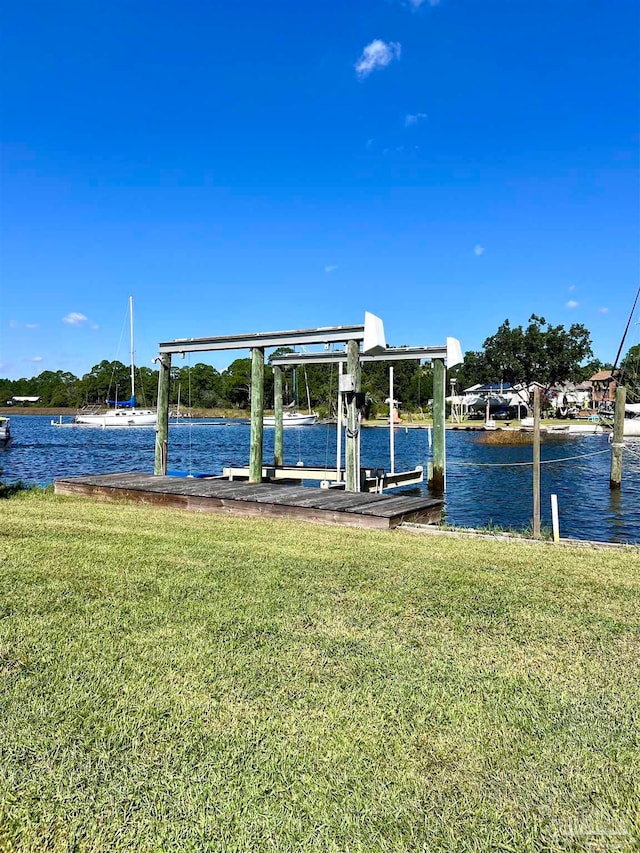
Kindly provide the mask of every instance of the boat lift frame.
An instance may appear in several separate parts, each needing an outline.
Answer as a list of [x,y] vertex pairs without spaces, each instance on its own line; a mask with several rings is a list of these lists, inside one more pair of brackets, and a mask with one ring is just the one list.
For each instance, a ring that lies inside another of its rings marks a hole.
[[[257,483],[271,474],[271,469],[263,465],[264,369],[264,348],[294,346],[345,344],[345,352],[296,353],[274,359],[275,423],[274,450],[274,469],[282,470],[283,427],[282,386],[281,368],[276,362],[282,358],[286,364],[298,358],[298,363],[347,363],[347,372],[341,377],[341,391],[347,395],[347,433],[345,453],[345,490],[352,492],[360,492],[358,405],[361,389],[361,360],[398,360],[410,358],[432,358],[434,365],[434,461],[429,487],[438,492],[444,491],[445,438],[444,431],[445,357],[451,367],[462,360],[459,341],[448,337],[446,347],[387,348],[382,320],[366,311],[364,325],[335,326],[312,329],[197,338],[180,338],[159,344],[158,407],[154,467],[154,475],[167,475],[169,407],[169,387],[172,355],[184,353],[248,349],[252,352],[250,461],[247,471],[249,483]],[[417,476],[417,471],[405,474]],[[296,469],[299,480],[300,469]]]

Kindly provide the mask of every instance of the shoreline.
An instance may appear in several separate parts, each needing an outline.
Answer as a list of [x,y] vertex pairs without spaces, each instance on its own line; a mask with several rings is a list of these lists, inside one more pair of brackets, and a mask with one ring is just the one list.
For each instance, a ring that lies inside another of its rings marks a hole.
[[[596,434],[608,433],[609,428],[602,424],[592,424],[576,419],[546,419],[540,422],[543,434],[565,435]],[[78,409],[66,407],[5,406],[0,408],[0,414],[6,417],[17,416],[51,416],[73,417]],[[523,428],[518,421],[507,422],[487,431],[482,420],[459,422],[446,422],[445,430],[475,432],[531,432],[530,428]],[[209,418],[223,418],[229,420],[250,420],[250,411],[241,410],[215,409],[194,409],[191,419],[184,417],[180,420],[187,422],[192,419]],[[433,422],[430,418],[418,421],[403,420],[393,425],[397,429],[433,429]],[[362,421],[362,428],[389,429],[388,419],[379,418]],[[319,424],[335,424],[335,419],[320,419]],[[272,410],[265,410],[265,414],[270,414]]]

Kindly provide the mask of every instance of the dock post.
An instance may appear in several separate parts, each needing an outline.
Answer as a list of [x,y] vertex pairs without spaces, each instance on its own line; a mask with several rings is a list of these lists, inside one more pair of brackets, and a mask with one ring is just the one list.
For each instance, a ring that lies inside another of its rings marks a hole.
[[356,396],[360,392],[361,382],[361,375],[359,345],[356,341],[350,340],[347,344],[347,374],[351,379],[351,387],[347,395],[347,426],[345,448],[345,460],[346,476],[345,491],[350,492],[360,492],[359,449],[360,428],[358,407]]
[[540,538],[541,521],[540,508],[540,418],[541,411],[540,400],[540,390],[537,384],[534,388],[533,406],[534,411],[533,446],[532,475],[533,504],[532,527],[532,538],[536,539]]
[[168,435],[169,411],[169,390],[171,370],[172,353],[160,353],[158,360],[159,365],[158,386],[157,419],[155,448],[154,475],[166,475],[167,469]]
[[336,444],[336,474],[338,483],[342,482],[342,425],[343,403],[341,384],[341,378],[343,375],[343,361],[338,362],[338,388],[337,405]]
[[434,358],[433,363],[433,465],[431,475],[428,484],[430,491],[440,495],[445,491],[446,481],[445,476],[446,454],[445,407],[445,384],[446,374],[444,359]]
[[252,365],[251,376],[251,415],[249,483],[258,483],[262,481],[264,397],[264,348],[256,347],[251,350]]
[[274,435],[274,466],[283,466],[283,408],[282,385],[282,368],[276,365],[273,369],[274,381],[274,414],[275,418]]
[[610,476],[610,490],[621,489],[622,473],[622,460],[624,444],[624,424],[626,393],[626,388],[623,386],[618,386],[616,390],[613,437]]
[[390,457],[390,472],[391,474],[395,473],[395,437],[394,430],[395,426],[394,421],[395,412],[394,395],[394,372],[393,367],[391,364],[389,367],[389,435]]

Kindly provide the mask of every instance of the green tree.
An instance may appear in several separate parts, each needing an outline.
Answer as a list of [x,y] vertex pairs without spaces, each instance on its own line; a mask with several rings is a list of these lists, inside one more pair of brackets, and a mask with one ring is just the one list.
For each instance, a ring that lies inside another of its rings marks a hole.
[[627,389],[627,396],[629,400],[633,402],[640,401],[640,344],[636,344],[629,349],[620,364],[619,373],[620,381]]
[[251,358],[241,358],[233,361],[221,374],[223,396],[225,401],[239,408],[250,408],[251,382]]
[[102,403],[109,399],[115,399],[116,395],[119,400],[129,399],[130,393],[130,369],[119,361],[102,360],[98,365],[94,365],[89,372],[83,376],[80,383],[82,401],[86,403]]
[[485,340],[482,353],[475,353],[471,360],[477,381],[486,381],[528,385],[538,381],[547,389],[558,383],[569,381],[580,381],[583,377],[584,363],[592,354],[590,333],[583,324],[573,324],[567,331],[563,325],[552,326],[542,317],[532,314],[527,327],[511,327],[509,320],[505,320],[496,333]]

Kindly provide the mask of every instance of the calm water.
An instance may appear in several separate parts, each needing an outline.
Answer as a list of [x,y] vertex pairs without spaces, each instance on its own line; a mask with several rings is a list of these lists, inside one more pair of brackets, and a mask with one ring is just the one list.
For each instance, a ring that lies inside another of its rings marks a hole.
[[[606,436],[576,436],[542,443],[542,460],[560,460],[569,457],[583,457],[542,466],[542,524],[551,527],[550,494],[558,494],[561,536],[617,542],[640,543],[640,441],[626,443],[623,484],[619,493],[609,491],[610,454]],[[62,428],[51,427],[49,416],[11,416],[13,443],[0,450],[1,478],[6,482],[22,481],[43,485],[50,484],[56,477],[98,473],[153,470],[155,431],[151,428],[120,429]],[[531,446],[498,447],[480,444],[481,433],[447,432],[447,522],[454,525],[478,527],[491,524],[502,527],[525,528],[531,519],[531,466],[500,466],[495,463],[531,462]],[[220,473],[224,465],[247,465],[249,457],[249,425],[241,423],[206,425],[198,421],[170,427],[168,468],[189,473]],[[284,431],[285,463],[335,467],[336,427],[320,425]],[[430,457],[427,430],[398,428],[395,433],[396,471],[427,464]],[[387,429],[363,429],[362,465],[389,468],[389,438]],[[273,430],[265,429],[264,459],[269,462],[273,454]]]

